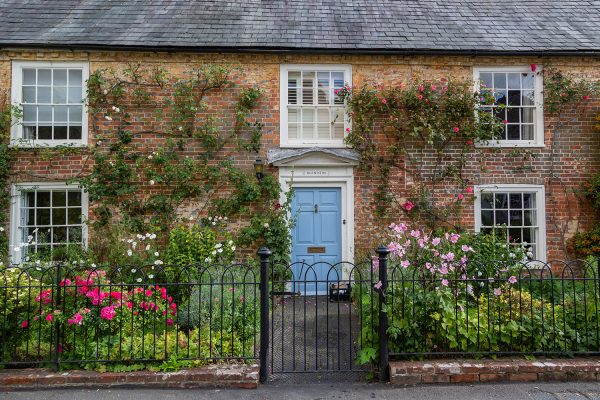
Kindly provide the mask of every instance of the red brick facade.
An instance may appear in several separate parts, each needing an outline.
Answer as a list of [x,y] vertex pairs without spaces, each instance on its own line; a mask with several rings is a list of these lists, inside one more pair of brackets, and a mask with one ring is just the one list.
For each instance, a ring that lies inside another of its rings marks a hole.
[[[428,78],[449,76],[472,80],[474,66],[502,66],[538,64],[554,66],[567,72],[591,79],[600,79],[600,60],[596,58],[574,57],[566,58],[434,56],[358,56],[243,54],[210,54],[107,52],[80,52],[12,50],[0,52],[0,90],[9,91],[11,86],[11,64],[12,60],[67,61],[89,61],[90,72],[103,68],[121,69],[128,64],[140,62],[145,65],[160,65],[175,75],[189,69],[193,64],[210,63],[226,63],[244,68],[239,83],[258,86],[266,91],[259,105],[256,116],[264,125],[262,157],[269,148],[279,147],[280,67],[281,63],[298,64],[348,64],[352,66],[353,86],[367,82],[394,85],[418,75]],[[591,210],[577,200],[577,191],[592,174],[600,169],[600,144],[593,129],[595,115],[599,113],[599,104],[595,101],[583,115],[577,115],[557,132],[554,117],[545,114],[544,147],[527,149],[534,156],[525,162],[509,148],[474,150],[467,165],[466,178],[474,184],[528,184],[545,185],[547,246],[548,258],[565,258],[564,241],[577,231],[592,224]],[[65,181],[74,178],[89,166],[86,148],[67,155],[32,149],[18,150],[14,168],[13,182]],[[373,212],[372,195],[376,183],[356,167],[354,175],[354,227],[355,247],[357,251],[373,248],[384,224],[376,219]],[[408,191],[408,183],[402,174],[395,173],[391,188],[400,196]],[[474,227],[473,202],[467,201],[462,216],[464,226]],[[228,107],[236,96],[232,93],[215,101],[214,107]],[[250,168],[254,158],[245,155],[235,162]],[[151,136],[144,136],[142,140],[150,148],[157,144]],[[455,196],[457,188],[447,187],[448,198]],[[90,130],[88,145],[93,146],[96,140]],[[133,132],[144,130],[144,124],[132,127]],[[267,172],[277,174],[277,167],[270,167]],[[398,218],[405,218],[403,211],[397,210]],[[563,116],[565,121],[571,116]]]

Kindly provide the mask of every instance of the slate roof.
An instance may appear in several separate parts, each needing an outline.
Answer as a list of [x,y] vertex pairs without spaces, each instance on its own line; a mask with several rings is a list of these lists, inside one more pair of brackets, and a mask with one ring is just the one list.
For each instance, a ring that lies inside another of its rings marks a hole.
[[177,50],[294,51],[429,53],[575,53],[600,51],[600,1],[546,0],[220,0],[0,0],[0,46],[62,47],[77,48],[121,48]]

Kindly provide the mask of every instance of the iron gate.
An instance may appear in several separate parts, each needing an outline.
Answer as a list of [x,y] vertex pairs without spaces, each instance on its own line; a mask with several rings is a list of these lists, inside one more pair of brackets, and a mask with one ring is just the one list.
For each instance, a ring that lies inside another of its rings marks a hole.
[[346,262],[331,264],[321,262],[313,264],[299,263],[284,265],[268,262],[270,252],[260,252],[262,263],[261,274],[265,273],[268,291],[267,308],[263,303],[261,311],[268,324],[261,324],[261,328],[268,327],[267,335],[262,336],[263,344],[268,343],[267,351],[261,353],[261,378],[266,381],[266,374],[278,375],[291,374],[369,372],[372,366],[358,364],[358,356],[366,347],[375,348],[379,343],[373,343],[379,323],[379,292],[373,289],[379,278],[376,264],[370,262],[358,264]]

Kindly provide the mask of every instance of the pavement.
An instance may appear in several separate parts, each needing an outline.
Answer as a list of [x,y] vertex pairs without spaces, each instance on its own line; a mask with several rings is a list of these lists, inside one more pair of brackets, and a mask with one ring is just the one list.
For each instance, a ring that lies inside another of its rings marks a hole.
[[366,399],[395,400],[495,400],[531,399],[536,400],[600,400],[600,383],[573,382],[571,383],[519,383],[464,385],[433,385],[409,387],[396,387],[384,384],[368,383],[351,383],[275,384],[262,385],[256,390],[169,389],[159,390],[136,389],[72,390],[25,391],[21,392],[0,392],[0,400],[27,400],[31,399],[58,400],[180,400],[268,400],[272,399],[281,400],[360,400]]

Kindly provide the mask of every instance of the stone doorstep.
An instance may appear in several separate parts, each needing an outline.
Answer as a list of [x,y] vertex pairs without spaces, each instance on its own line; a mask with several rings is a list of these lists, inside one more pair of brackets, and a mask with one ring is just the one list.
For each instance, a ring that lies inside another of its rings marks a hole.
[[565,359],[539,359],[532,361],[521,359],[475,360],[436,360],[414,361],[390,361],[390,380],[392,384],[405,385],[440,383],[505,382],[565,381],[600,381],[600,357],[591,357],[589,358]]
[[59,372],[55,372],[48,369],[6,369],[0,370],[0,390],[24,390],[52,388],[95,388],[132,387],[141,386],[155,388],[257,388],[259,379],[259,365],[210,365],[204,367],[188,369],[175,372],[162,372],[140,371],[117,373],[119,372],[101,372],[78,370]]

